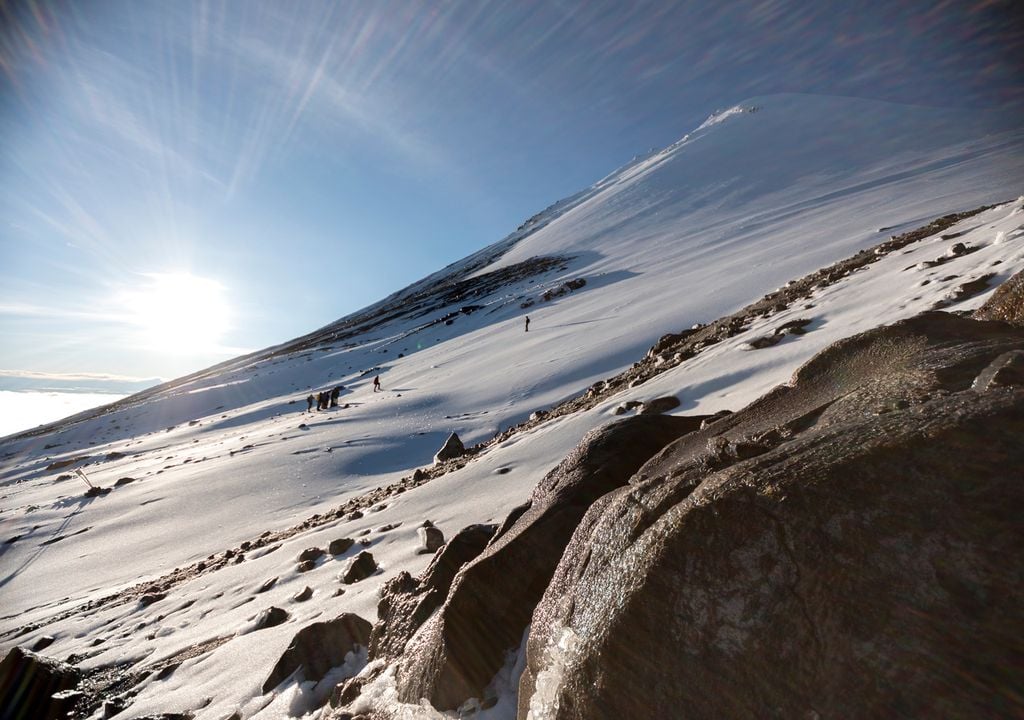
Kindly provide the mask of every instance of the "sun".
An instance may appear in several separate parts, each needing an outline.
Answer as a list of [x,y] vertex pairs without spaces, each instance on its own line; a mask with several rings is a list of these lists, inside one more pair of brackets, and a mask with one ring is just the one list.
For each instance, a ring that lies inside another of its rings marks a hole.
[[176,354],[194,354],[215,351],[229,327],[231,312],[225,296],[225,288],[215,280],[200,277],[187,273],[146,273],[144,283],[127,294],[128,310],[133,324],[141,328],[144,344],[151,349]]

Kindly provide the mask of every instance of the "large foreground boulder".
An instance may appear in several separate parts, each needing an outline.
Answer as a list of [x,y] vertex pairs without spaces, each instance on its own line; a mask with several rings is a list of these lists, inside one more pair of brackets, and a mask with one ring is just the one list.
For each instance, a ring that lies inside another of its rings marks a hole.
[[675,439],[700,427],[703,417],[642,416],[616,422],[589,433],[575,450],[536,486],[528,507],[516,510],[513,522],[506,522],[487,549],[458,573],[446,600],[407,644],[397,670],[397,691],[401,701],[417,703],[423,697],[440,710],[456,709],[470,698],[482,698],[484,689],[504,663],[506,652],[519,646],[534,607],[541,596],[576,525],[594,500],[624,483],[647,459]]
[[0,720],[18,720],[30,718],[34,720],[53,720],[64,717],[70,707],[59,697],[53,696],[76,687],[80,679],[80,672],[72,666],[19,647],[13,647],[0,663]]
[[1020,688],[1024,686],[1024,561],[1019,553],[1024,544],[1024,386],[989,383],[975,391],[975,379],[999,358],[1024,349],[1024,329],[930,313],[835,344],[799,370],[790,385],[668,447],[634,476],[630,485],[600,499],[581,522],[532,618],[526,669],[520,681],[519,718],[594,720],[640,717],[735,718],[1024,717]]

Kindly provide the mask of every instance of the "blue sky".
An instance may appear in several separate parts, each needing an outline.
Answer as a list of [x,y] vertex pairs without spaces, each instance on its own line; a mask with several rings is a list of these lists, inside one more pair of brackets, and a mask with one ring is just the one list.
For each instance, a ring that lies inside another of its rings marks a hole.
[[772,91],[842,94],[930,105],[1022,108],[1024,40],[1013,2],[868,2],[853,13],[846,2],[370,2],[8,2],[0,12],[0,381],[96,374],[109,378],[168,378],[311,331],[503,237],[533,213],[595,181],[639,153],[673,142],[716,109]]

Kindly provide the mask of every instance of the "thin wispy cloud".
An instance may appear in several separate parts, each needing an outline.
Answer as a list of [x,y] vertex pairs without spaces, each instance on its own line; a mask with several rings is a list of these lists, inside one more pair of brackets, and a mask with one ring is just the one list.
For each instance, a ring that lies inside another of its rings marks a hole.
[[127,382],[150,382],[159,381],[160,378],[149,378],[103,373],[73,373],[41,372],[25,370],[0,369],[0,377],[18,378],[34,380],[59,381],[63,382],[80,381]]

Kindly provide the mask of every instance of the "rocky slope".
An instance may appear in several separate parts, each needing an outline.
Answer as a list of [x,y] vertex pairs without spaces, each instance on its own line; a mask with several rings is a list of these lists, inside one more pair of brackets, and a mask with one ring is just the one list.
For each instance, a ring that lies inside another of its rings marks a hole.
[[[390,716],[358,693],[390,662],[399,697],[413,703],[424,697],[441,710],[487,705],[487,684],[527,630],[527,662],[519,686],[519,720],[546,718],[701,717],[1012,717],[1024,710],[1013,689],[1024,681],[1014,660],[1020,653],[1024,566],[1015,556],[1024,539],[1019,523],[1024,497],[1018,469],[1024,462],[1024,326],[931,312],[836,343],[801,368],[791,381],[742,411],[718,419],[640,416],[608,426],[589,437],[537,487],[528,507],[515,512],[483,552],[460,569],[446,597],[410,637],[408,617],[384,612],[374,634],[403,640],[339,695],[349,705],[323,717]],[[1020,312],[1019,275],[976,316],[1014,317]],[[408,578],[384,591],[384,604],[432,583],[430,570],[418,582]]]

